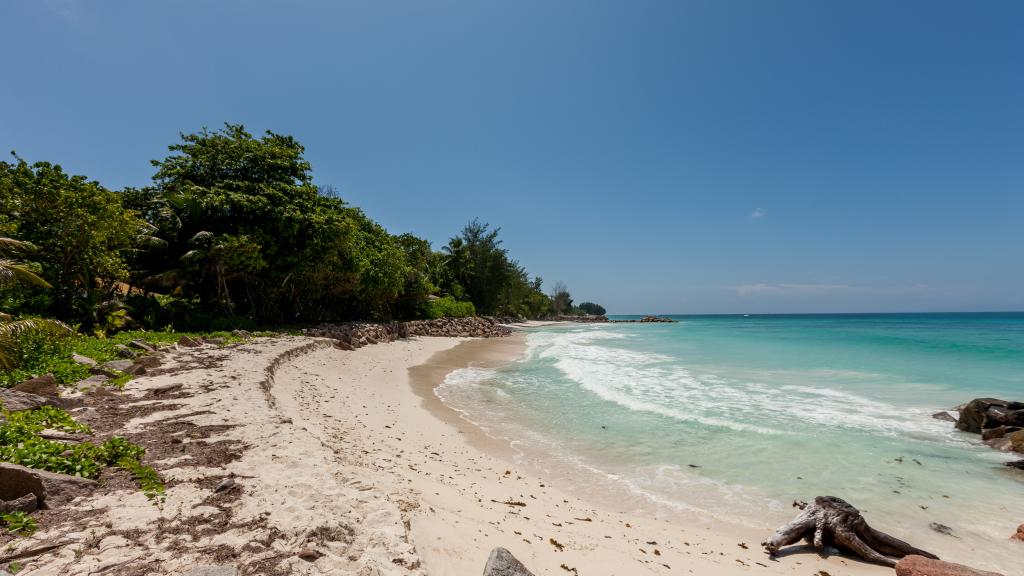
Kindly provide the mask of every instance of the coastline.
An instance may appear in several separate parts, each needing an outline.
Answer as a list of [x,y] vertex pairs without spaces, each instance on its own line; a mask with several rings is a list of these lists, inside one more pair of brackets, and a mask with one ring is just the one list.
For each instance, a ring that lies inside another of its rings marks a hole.
[[[513,360],[523,349],[522,335],[497,339],[415,337],[346,351],[326,339],[302,337],[262,338],[240,345],[180,350],[167,357],[167,369],[132,380],[114,409],[132,414],[122,429],[160,457],[151,463],[168,481],[166,501],[157,508],[133,487],[111,484],[72,503],[65,520],[58,516],[23,546],[59,540],[68,544],[33,561],[24,574],[132,573],[144,564],[151,573],[186,573],[194,566],[234,567],[241,574],[352,574],[457,576],[480,573],[492,548],[506,547],[537,576],[655,574],[815,574],[822,570],[833,576],[891,575],[891,569],[835,555],[825,559],[799,545],[770,561],[758,544],[769,532],[696,517],[692,523],[618,510],[514,464],[509,450],[436,400],[430,385],[456,367]],[[223,492],[215,488],[230,478],[237,485]]]
[[[579,574],[670,573],[682,567],[690,573],[740,574],[754,573],[781,574],[799,570],[854,576],[890,573],[890,569],[839,556],[822,559],[812,549],[798,546],[776,560],[769,560],[758,544],[770,531],[716,518],[693,511],[650,517],[651,510],[625,510],[616,505],[614,495],[581,496],[569,485],[552,486],[543,475],[515,464],[515,452],[506,440],[495,438],[439,399],[434,390],[451,371],[468,367],[494,367],[521,358],[526,348],[526,334],[521,331],[505,339],[470,339],[432,355],[426,362],[409,368],[409,385],[421,402],[422,408],[449,427],[455,427],[463,444],[457,452],[469,451],[470,459],[481,475],[470,484],[491,489],[491,494],[512,483],[521,490],[522,511],[480,498],[473,513],[451,513],[452,500],[423,492],[431,510],[448,508],[451,515],[443,521],[433,517],[414,517],[412,534],[423,536],[445,530],[445,525],[476,524],[479,532],[495,531],[484,544],[466,535],[476,558],[485,558],[490,547],[504,546],[537,574],[559,574],[574,567]],[[454,563],[449,549],[439,557],[425,556],[425,566],[430,574],[469,574],[479,565]],[[529,516],[529,511],[537,506],[543,510],[544,519]],[[545,539],[552,538],[564,546],[561,550]],[[469,554],[460,551],[456,556],[463,558]]]

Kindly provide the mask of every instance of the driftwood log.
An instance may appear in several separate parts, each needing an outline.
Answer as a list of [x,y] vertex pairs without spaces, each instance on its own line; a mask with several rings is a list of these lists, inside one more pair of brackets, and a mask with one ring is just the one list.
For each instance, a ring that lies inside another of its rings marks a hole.
[[903,541],[870,527],[856,508],[840,498],[828,496],[819,496],[810,504],[793,504],[803,510],[794,520],[776,530],[762,545],[771,557],[781,548],[805,539],[815,547],[821,555],[827,546],[849,549],[867,561],[894,567],[897,559],[909,555],[918,555],[934,559],[939,558],[928,552],[918,549]]

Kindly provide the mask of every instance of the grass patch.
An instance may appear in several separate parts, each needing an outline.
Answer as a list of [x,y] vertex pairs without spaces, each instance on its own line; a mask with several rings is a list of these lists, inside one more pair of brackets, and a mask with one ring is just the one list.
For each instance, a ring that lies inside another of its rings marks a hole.
[[[18,368],[4,374],[4,380],[0,385],[10,386],[40,374],[52,373],[60,384],[69,384],[89,377],[88,367],[76,363],[70,358],[73,353],[91,358],[100,364],[119,358],[116,345],[126,345],[135,339],[159,346],[174,344],[184,335],[194,338],[222,338],[225,344],[241,342],[245,339],[228,332],[213,332],[201,333],[191,332],[134,330],[122,332],[108,336],[90,336],[78,334],[56,338],[51,335],[25,333],[18,339]],[[132,378],[128,378],[114,384],[121,386]],[[263,335],[272,333],[257,333]]]

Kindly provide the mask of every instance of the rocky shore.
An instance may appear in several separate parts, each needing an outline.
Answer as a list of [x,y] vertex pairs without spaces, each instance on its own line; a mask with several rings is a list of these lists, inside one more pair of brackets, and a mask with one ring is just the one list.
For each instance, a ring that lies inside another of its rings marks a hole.
[[467,317],[465,318],[447,318],[389,323],[385,324],[356,322],[336,324],[322,324],[316,328],[303,330],[304,335],[330,338],[337,341],[336,347],[350,350],[373,344],[390,342],[414,336],[443,337],[473,337],[482,338],[503,337],[512,334],[513,330],[505,325],[517,319],[485,317]]
[[677,321],[666,317],[648,315],[643,317],[640,319],[612,320],[609,322],[618,323],[677,323]]
[[[1024,454],[1024,403],[990,398],[977,398],[954,409],[958,416],[945,411],[934,414],[934,418],[955,422],[956,429],[969,433],[980,434],[984,443],[998,450],[1015,452]],[[1007,463],[1011,466],[1022,468],[1023,461]]]

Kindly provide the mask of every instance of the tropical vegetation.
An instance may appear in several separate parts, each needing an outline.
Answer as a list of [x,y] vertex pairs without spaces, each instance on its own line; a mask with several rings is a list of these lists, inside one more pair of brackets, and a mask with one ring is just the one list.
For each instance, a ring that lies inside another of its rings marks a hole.
[[132,328],[210,330],[355,319],[388,320],[476,314],[527,317],[578,312],[565,304],[566,290],[544,294],[540,277],[533,277],[503,248],[498,229],[474,219],[439,250],[411,234],[394,235],[340,198],[334,187],[316,185],[302,145],[292,137],[271,132],[256,137],[240,125],[225,125],[222,129],[183,134],[164,159],[153,161],[152,185],[115,191],[85,177],[66,174],[59,165],[43,162],[29,163],[18,156],[0,165],[0,310],[21,318],[52,318],[102,335]]

